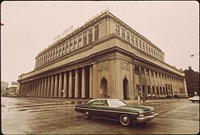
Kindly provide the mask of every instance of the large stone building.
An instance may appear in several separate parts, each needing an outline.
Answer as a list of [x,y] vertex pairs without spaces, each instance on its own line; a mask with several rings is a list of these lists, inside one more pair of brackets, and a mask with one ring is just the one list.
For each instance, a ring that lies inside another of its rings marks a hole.
[[148,98],[165,97],[169,95],[173,95],[178,94],[183,97],[187,97],[186,85],[183,71],[179,70],[172,66],[164,62],[164,54],[160,48],[159,48],[146,38],[137,32],[118,18],[108,11],[105,11],[100,14],[89,21],[82,26],[53,44],[39,53],[35,58],[36,62],[35,69],[28,73],[20,75],[18,79],[19,85],[19,92],[20,96],[46,97],[81,98],[94,98],[105,97],[125,99],[137,99],[139,95],[144,95]]
[[185,70],[184,71],[186,80],[186,84],[187,88],[188,96],[191,97],[195,95],[195,92],[198,96],[199,94],[199,82],[200,84],[199,79],[199,72],[193,70],[191,66],[187,69]]

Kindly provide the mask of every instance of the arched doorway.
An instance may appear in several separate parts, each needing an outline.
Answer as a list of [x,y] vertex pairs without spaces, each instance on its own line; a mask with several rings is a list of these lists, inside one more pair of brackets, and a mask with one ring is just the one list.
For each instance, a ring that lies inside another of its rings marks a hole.
[[103,98],[107,98],[108,97],[107,92],[107,80],[103,77],[101,80],[101,87],[100,85],[101,92],[100,90],[101,94],[102,99]]
[[127,78],[125,77],[123,81],[123,91],[124,99],[129,99],[129,95],[128,82]]

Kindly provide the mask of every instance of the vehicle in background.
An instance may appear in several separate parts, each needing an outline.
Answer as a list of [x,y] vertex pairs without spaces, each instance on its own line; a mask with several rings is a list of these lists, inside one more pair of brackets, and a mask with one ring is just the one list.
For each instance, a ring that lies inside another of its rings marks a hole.
[[194,103],[195,102],[199,102],[199,96],[194,96],[188,99]]

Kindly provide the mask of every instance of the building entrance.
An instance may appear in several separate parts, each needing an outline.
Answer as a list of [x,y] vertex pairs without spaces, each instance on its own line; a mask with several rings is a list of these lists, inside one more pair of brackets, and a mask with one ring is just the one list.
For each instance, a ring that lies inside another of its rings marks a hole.
[[128,82],[127,78],[125,77],[123,81],[123,91],[124,99],[129,99],[129,95]]
[[107,90],[107,80],[103,77],[101,81],[101,97],[103,98],[107,98],[108,97]]

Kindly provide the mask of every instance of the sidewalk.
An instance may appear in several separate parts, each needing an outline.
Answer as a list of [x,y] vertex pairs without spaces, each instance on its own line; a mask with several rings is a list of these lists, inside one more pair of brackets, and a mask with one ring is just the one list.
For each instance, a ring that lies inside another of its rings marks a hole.
[[[32,97],[7,97],[10,98],[16,98],[30,100],[42,102],[44,101],[45,102],[51,103],[55,102],[53,103],[59,103],[57,102],[61,103],[64,102],[62,103],[66,102],[71,103],[69,102],[78,103],[83,103],[88,101],[92,99],[75,99],[59,98],[48,98]],[[140,105],[145,104],[161,104],[173,102],[179,102],[177,101],[181,102],[185,100],[188,100],[186,99],[178,99],[180,100],[176,99],[153,99],[155,100],[149,99],[151,100],[145,100],[145,102],[136,100],[123,100],[127,103],[142,104]]]
[[184,100],[188,100],[186,99],[157,99],[153,100],[146,100],[143,102],[144,101],[132,100],[125,100],[126,103],[132,103],[136,104],[137,103],[142,105],[143,104],[160,104],[169,103],[178,102],[179,101],[180,102]]

